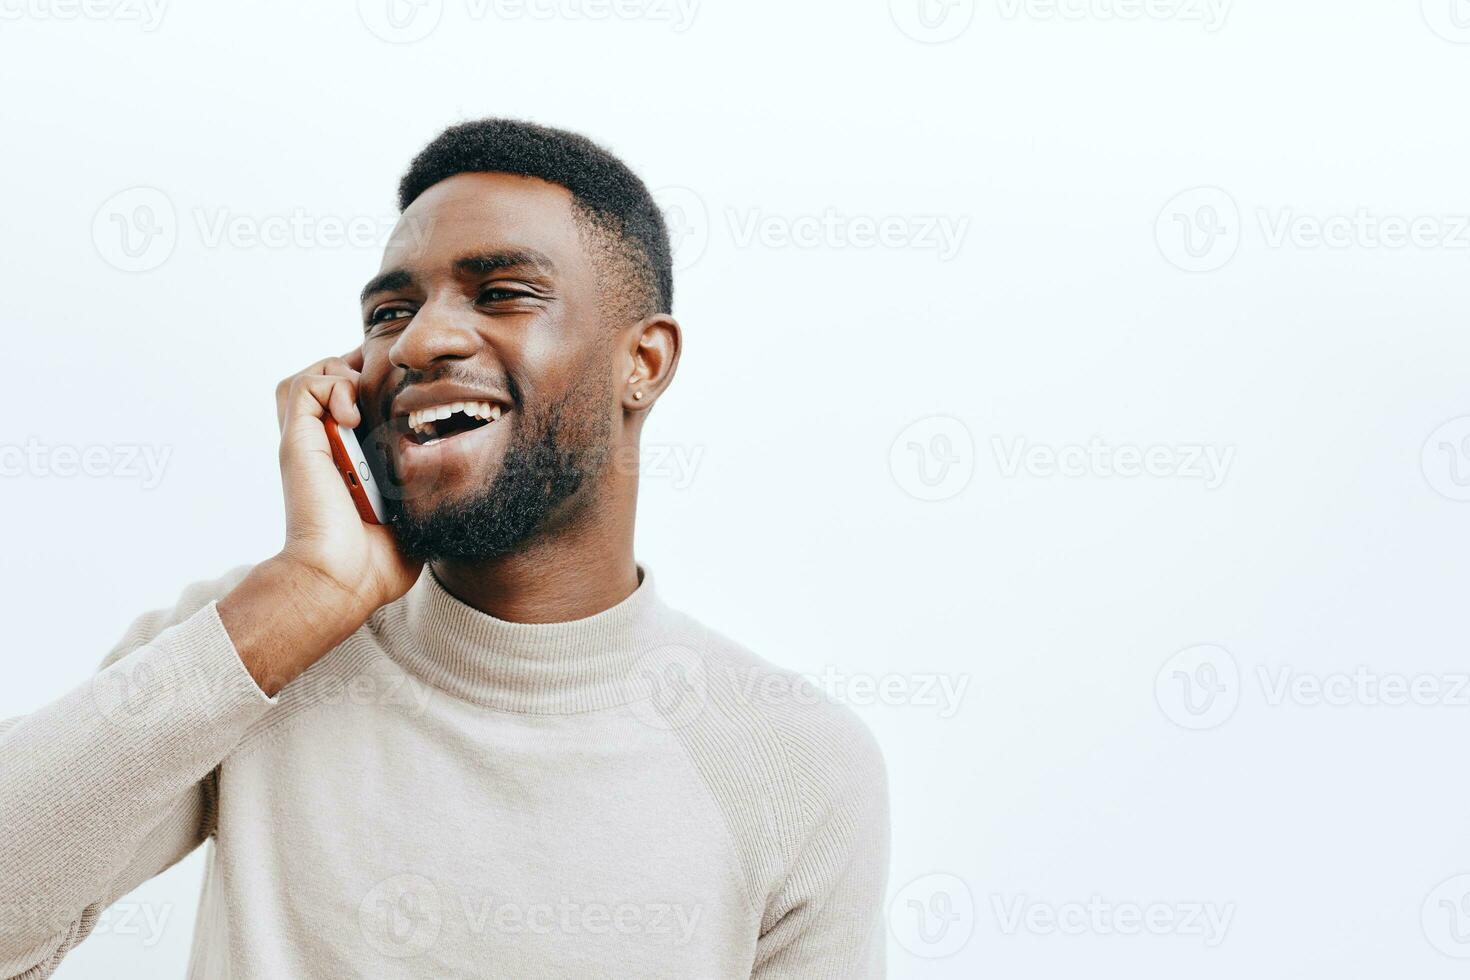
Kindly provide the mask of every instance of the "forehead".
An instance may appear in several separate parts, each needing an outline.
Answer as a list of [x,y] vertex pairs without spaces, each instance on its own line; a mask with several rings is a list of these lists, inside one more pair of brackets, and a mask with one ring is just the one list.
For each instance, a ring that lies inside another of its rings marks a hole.
[[428,188],[401,215],[383,255],[380,270],[405,269],[426,273],[441,272],[465,255],[524,249],[539,251],[551,259],[561,274],[580,268],[585,262],[575,221],[572,194],[565,188],[537,178],[500,173],[465,173],[448,178]]

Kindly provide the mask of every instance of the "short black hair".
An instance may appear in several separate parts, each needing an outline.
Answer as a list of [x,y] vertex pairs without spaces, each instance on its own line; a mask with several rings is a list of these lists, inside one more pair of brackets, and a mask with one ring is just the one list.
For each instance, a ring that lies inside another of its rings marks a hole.
[[655,313],[672,313],[673,277],[669,236],[664,217],[642,180],[615,155],[580,134],[514,119],[490,118],[457,124],[443,131],[416,156],[399,183],[398,202],[401,212],[433,184],[462,173],[504,173],[534,177],[565,187],[572,194],[575,210],[594,239],[593,245],[615,263],[608,287],[620,311],[638,319]]

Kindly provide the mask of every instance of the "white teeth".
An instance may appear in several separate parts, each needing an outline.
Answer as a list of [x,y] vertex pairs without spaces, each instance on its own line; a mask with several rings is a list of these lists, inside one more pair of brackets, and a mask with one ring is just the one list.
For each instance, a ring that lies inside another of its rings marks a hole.
[[463,413],[473,418],[494,422],[502,416],[502,409],[500,405],[490,402],[465,402],[461,401],[409,412],[408,419],[410,429],[421,430],[428,428],[428,432],[432,435],[431,423],[447,419],[455,413]]

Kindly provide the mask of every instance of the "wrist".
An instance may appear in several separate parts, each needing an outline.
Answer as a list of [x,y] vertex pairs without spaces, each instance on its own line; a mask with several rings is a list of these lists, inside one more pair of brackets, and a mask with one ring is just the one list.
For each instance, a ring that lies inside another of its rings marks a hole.
[[217,610],[244,665],[265,695],[272,696],[362,625],[372,610],[363,611],[364,603],[336,581],[307,564],[282,553],[259,564],[235,588],[218,602]]

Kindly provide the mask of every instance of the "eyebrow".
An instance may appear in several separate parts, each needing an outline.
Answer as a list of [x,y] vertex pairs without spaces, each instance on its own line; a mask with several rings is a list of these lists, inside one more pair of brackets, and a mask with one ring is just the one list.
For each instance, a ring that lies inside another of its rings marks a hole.
[[[509,250],[464,256],[454,262],[455,273],[463,277],[483,276],[498,271],[516,268],[528,268],[544,276],[555,276],[556,266],[545,254],[533,249],[514,249]],[[409,288],[416,284],[416,278],[406,270],[396,269],[380,274],[368,282],[360,294],[360,304],[375,294]]]
[[360,303],[366,302],[369,297],[379,293],[404,289],[415,285],[415,278],[405,270],[393,270],[376,276],[367,283],[360,294]]

